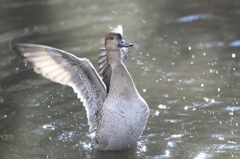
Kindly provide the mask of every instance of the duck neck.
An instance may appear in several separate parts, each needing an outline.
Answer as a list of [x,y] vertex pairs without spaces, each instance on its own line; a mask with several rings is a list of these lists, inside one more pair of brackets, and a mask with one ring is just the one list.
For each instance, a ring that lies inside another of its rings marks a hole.
[[112,68],[116,67],[117,66],[122,65],[121,56],[121,54],[120,49],[116,49],[118,50],[112,50],[107,53],[110,64]]
[[[117,50],[108,52],[108,56],[109,60],[112,70],[111,79],[110,81],[109,94],[111,94],[111,96],[124,96],[124,98],[128,99],[130,95],[135,97],[135,95],[138,96],[138,93],[136,89],[130,74],[125,66],[122,61],[121,58],[120,50],[119,49]],[[116,91],[117,89],[117,93]]]

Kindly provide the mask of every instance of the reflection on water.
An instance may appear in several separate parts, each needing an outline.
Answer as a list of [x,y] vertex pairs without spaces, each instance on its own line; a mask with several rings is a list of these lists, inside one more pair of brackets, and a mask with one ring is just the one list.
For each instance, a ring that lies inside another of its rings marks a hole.
[[[238,25],[240,1],[201,1],[197,0],[189,1],[161,0],[151,1],[122,1],[118,3],[106,0],[102,1],[89,1],[79,0],[63,1],[59,0],[33,1],[12,1],[0,2],[1,21],[0,30],[0,107],[0,145],[1,151],[0,158],[185,158],[205,159],[210,158],[240,158],[239,149],[239,124],[240,118],[239,107],[239,79],[240,75],[239,48],[239,29]],[[92,147],[91,140],[94,134],[88,132],[85,110],[70,88],[56,84],[43,78],[24,66],[22,62],[11,53],[7,48],[9,41],[35,43],[44,44],[62,49],[81,57],[85,57],[91,60],[96,67],[97,61],[97,52],[101,44],[101,40],[109,28],[118,24],[122,24],[124,28],[124,36],[127,41],[134,43],[134,48],[129,49],[129,55],[127,66],[139,91],[150,107],[150,114],[147,126],[138,143],[137,147],[129,150],[118,152],[98,152]]]
[[234,41],[230,43],[229,44],[230,47],[239,47],[240,45],[240,40],[235,40],[237,41]]
[[207,14],[198,14],[196,15],[190,15],[178,18],[177,20],[176,18],[176,22],[181,23],[186,22],[190,22],[199,20],[204,19],[210,19],[214,18],[213,15]]

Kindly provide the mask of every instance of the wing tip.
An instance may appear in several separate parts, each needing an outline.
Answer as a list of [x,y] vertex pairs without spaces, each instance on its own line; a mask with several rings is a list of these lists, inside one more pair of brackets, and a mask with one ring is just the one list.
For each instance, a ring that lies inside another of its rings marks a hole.
[[18,45],[18,44],[10,42],[9,45],[9,50],[15,53],[23,60],[25,59],[21,46]]

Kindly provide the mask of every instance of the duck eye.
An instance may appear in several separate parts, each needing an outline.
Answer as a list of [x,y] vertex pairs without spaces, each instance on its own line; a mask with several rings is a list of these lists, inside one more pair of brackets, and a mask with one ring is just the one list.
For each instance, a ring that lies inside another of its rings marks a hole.
[[112,37],[109,39],[113,40],[115,38]]

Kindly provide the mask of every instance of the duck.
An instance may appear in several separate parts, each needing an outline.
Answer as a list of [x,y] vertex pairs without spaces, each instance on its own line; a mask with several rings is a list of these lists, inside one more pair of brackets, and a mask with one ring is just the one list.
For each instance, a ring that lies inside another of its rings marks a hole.
[[36,73],[40,74],[44,77],[58,83],[72,87],[77,96],[81,101],[86,110],[89,128],[89,132],[94,132],[93,144],[96,149],[100,151],[116,151],[129,149],[137,145],[138,140],[146,126],[149,114],[149,108],[145,100],[141,96],[137,90],[131,76],[126,67],[125,63],[127,56],[127,48],[133,47],[133,44],[126,42],[122,36],[122,26],[118,25],[117,27],[107,33],[104,40],[104,47],[100,49],[98,62],[99,64],[99,74],[97,71],[89,60],[85,58],[79,58],[72,54],[62,50],[47,46],[35,44],[19,43],[9,43],[9,49],[19,56],[28,67],[32,67]]

